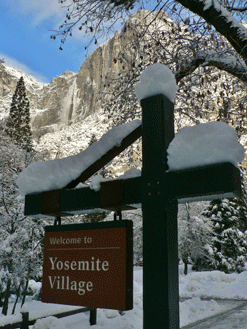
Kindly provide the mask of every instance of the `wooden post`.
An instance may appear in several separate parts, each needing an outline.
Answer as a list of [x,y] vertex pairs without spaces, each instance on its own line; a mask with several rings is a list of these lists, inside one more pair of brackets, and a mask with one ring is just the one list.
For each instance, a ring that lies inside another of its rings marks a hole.
[[28,326],[29,318],[29,312],[25,312],[21,313],[22,315],[22,321],[21,328],[19,329],[29,329],[29,324]]
[[169,187],[164,184],[165,171],[168,169],[166,149],[174,137],[174,104],[163,95],[157,95],[142,100],[141,104],[143,112],[143,138],[142,142],[143,162],[142,178],[143,240],[143,329],[179,329],[179,304],[178,281],[178,258],[177,235],[177,200],[169,200],[167,196],[167,190]]
[[2,310],[2,314],[4,314],[6,316],[8,312],[8,306],[10,294],[11,283],[11,279],[9,278],[8,277],[6,292],[5,291],[5,296]]
[[98,309],[94,308],[90,310],[90,325],[93,326],[91,325],[96,325],[97,323],[96,324],[97,320],[97,310]]

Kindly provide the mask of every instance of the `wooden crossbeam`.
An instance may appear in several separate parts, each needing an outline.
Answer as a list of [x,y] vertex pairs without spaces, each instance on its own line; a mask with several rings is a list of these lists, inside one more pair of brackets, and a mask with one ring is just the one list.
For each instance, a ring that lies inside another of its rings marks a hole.
[[[193,201],[200,200],[209,200],[226,197],[231,198],[241,196],[241,179],[240,170],[231,163],[227,162],[227,163],[214,164],[210,165],[166,173],[165,178],[165,186],[171,186],[171,196],[174,197],[182,202],[187,202],[187,198]],[[170,198],[169,187],[167,190],[167,197]]]
[[[27,195],[25,201],[25,215],[29,216],[42,214],[55,216],[62,215],[71,215],[81,211],[100,208],[103,209],[128,209],[128,206],[142,203],[142,176],[134,178],[111,180],[101,183],[101,187],[100,191],[95,191],[88,187],[76,189],[65,189],[49,191],[36,194]],[[207,200],[224,197],[236,197],[240,196],[241,190],[240,170],[230,163],[223,163],[176,171],[165,172],[163,181],[157,182],[150,181],[149,190],[149,194],[156,194],[162,191],[166,191],[163,199],[178,199],[180,203],[185,202],[190,198],[190,201],[202,199]]]

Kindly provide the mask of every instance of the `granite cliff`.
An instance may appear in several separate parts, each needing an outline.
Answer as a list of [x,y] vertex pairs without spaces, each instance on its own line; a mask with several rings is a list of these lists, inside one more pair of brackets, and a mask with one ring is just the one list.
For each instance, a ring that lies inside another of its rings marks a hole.
[[[84,61],[78,72],[65,72],[55,78],[48,84],[43,84],[37,81],[32,77],[4,64],[0,64],[0,119],[8,116],[12,97],[18,80],[22,75],[24,78],[28,98],[30,102],[31,122],[34,137],[39,137],[49,132],[53,132],[73,123],[81,121],[100,108],[102,99],[111,87],[110,81],[117,77],[120,71],[126,70],[130,64],[132,55],[131,49],[126,52],[133,37],[133,31],[130,27],[132,23],[128,22],[119,34],[117,31],[114,36],[108,41],[100,46],[91,54]],[[127,55],[127,61],[115,60],[120,56],[123,49],[125,50],[125,60]],[[138,19],[139,15],[144,15],[138,11],[131,19]]]

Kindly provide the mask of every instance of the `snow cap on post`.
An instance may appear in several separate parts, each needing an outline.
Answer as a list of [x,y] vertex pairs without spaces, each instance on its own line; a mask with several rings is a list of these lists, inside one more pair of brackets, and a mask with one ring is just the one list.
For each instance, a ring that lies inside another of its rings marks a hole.
[[205,123],[194,126],[182,128],[176,135],[170,144],[167,151],[168,153],[168,162],[169,170],[179,170],[218,163],[229,162],[237,167],[238,163],[243,161],[245,157],[245,148],[239,143],[237,134],[234,128],[223,122],[214,121],[216,122]]
[[178,87],[176,83],[175,77],[171,70],[167,66],[157,63],[147,67],[141,74],[140,77],[140,82],[136,84],[135,89],[136,95],[139,100],[152,96],[156,95],[161,94],[165,95],[169,100],[174,101]]

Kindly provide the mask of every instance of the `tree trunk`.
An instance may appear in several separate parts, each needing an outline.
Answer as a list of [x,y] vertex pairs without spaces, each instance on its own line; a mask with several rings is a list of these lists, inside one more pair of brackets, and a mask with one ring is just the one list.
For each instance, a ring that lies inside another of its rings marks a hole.
[[8,305],[10,293],[11,281],[11,279],[9,278],[7,283],[6,294],[5,292],[5,297],[2,310],[2,314],[7,315],[8,309]]
[[184,262],[184,275],[187,275],[188,273],[188,263],[186,262]]
[[17,290],[16,295],[16,299],[12,310],[12,314],[14,314],[17,303],[19,298],[21,285],[22,285],[22,281],[21,281]]
[[24,305],[27,291],[28,285],[28,281],[29,281],[27,276],[26,283],[23,296],[21,307]]

